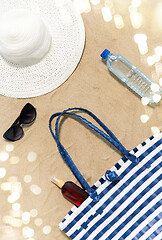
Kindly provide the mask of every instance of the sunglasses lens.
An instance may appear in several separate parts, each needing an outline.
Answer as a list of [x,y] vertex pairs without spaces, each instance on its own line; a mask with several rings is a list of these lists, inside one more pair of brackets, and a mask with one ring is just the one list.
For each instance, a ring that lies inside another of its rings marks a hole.
[[35,120],[36,116],[36,109],[29,103],[27,103],[22,110],[20,114],[20,123],[28,124],[33,122]]
[[12,141],[16,141],[20,139],[23,135],[23,131],[21,127],[22,126],[16,125],[10,128],[4,133],[3,137],[8,140]]

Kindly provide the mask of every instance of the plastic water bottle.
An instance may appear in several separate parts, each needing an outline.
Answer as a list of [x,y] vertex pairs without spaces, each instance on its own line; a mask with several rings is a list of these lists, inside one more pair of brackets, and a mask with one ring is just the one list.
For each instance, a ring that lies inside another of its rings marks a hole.
[[155,83],[142,72],[138,69],[135,66],[122,56],[117,54],[111,54],[109,50],[106,49],[102,52],[101,57],[105,60],[109,70],[115,75],[123,82],[135,92],[140,96],[148,99],[148,102],[155,103],[159,102],[161,99],[162,90],[159,86],[159,85]]

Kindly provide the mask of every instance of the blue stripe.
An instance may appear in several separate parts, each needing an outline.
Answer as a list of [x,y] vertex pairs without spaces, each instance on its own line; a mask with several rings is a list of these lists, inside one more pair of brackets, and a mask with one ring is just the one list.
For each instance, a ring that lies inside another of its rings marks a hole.
[[96,186],[94,185],[91,187],[95,190],[99,187]]
[[105,180],[102,178],[100,178],[99,181],[102,185],[106,180]]
[[[118,161],[115,165],[116,169],[118,170],[122,167],[123,163],[122,166]],[[124,163],[128,161],[129,159],[125,156],[124,155],[121,159]],[[102,178],[100,179],[98,180],[102,185],[106,180]],[[96,190],[98,187],[95,186],[95,184],[91,187]],[[134,153],[135,153],[139,150],[136,148],[133,149]],[[102,179],[102,182],[101,180]]]
[[[116,169],[118,170],[122,167],[123,163],[122,166],[118,161],[115,165]],[[124,155],[121,159],[124,163],[128,161],[129,159],[125,156]],[[102,185],[105,181],[106,180],[102,178],[98,180]],[[95,190],[99,187],[94,186],[96,185],[95,184],[91,187]],[[135,153],[139,150],[136,148],[133,149],[134,153]]]
[[[146,151],[147,153],[146,155],[145,152],[141,155],[139,156],[141,162],[146,156],[148,154],[158,147],[161,144],[162,140],[161,138],[159,141],[158,141],[153,145]],[[68,224],[64,230],[63,230],[65,233],[71,229],[75,223],[81,219],[83,214],[82,215],[82,211],[72,222]],[[100,199],[109,191],[118,183],[112,182],[114,183],[112,183],[105,189],[104,190],[104,191],[100,193],[99,198],[100,196]],[[121,179],[127,175],[125,174],[127,174],[135,167],[134,164],[130,164],[130,166],[120,175],[120,179]],[[95,203],[92,201],[83,211],[84,215],[85,214],[89,211],[89,209],[93,207],[96,203]],[[145,170],[145,165],[136,173],[140,174],[143,171]],[[154,158],[152,158],[149,162],[150,164],[156,160],[155,156]],[[137,177],[136,176],[135,173],[133,176]],[[127,182],[130,180],[131,180],[130,178]],[[122,190],[121,187],[120,190]],[[141,169],[141,172],[140,171]]]
[[154,150],[162,143],[162,139],[161,139],[149,148],[141,155],[138,157],[140,161],[142,160],[149,154]]
[[[103,208],[107,207],[107,206],[121,191],[137,177],[137,175],[140,175],[145,169],[145,165],[143,165],[140,169],[129,178],[113,195],[109,197],[109,199],[103,204],[101,208],[103,209]],[[95,204],[93,201],[75,218],[64,230],[66,232],[70,230],[70,228],[74,226],[76,222],[80,220],[84,214],[88,212]],[[112,183],[100,193],[100,199],[109,191],[113,188],[116,183]],[[121,174],[122,178],[128,173],[130,172],[130,170],[135,166],[132,164]],[[150,164],[156,160],[162,154],[158,153],[149,161],[150,163]],[[80,232],[82,229],[81,227]]]
[[[107,199],[107,201],[98,209],[102,209],[106,207],[107,207],[108,204],[113,201],[115,197],[117,197],[118,194],[134,180],[137,176],[138,175],[142,173],[143,171],[144,169],[145,171],[145,165],[140,169],[135,173],[135,174],[131,176],[132,177],[125,182],[127,183],[125,183],[115,192],[114,193],[114,194]],[[104,196],[106,194],[106,190],[110,191],[109,190],[109,187],[105,188],[103,192],[100,194]],[[159,153],[153,157],[155,158],[153,159],[151,159],[151,161],[155,161],[157,157],[161,156],[160,155]],[[151,175],[149,174],[151,173],[147,173],[150,175],[146,175],[146,178],[143,178],[143,181],[146,181],[147,176]],[[141,183],[139,183],[138,185],[139,187]],[[161,168],[157,166],[156,168]],[[127,168],[128,172],[130,171]],[[82,230],[81,228],[80,231]],[[154,171],[153,169],[152,171]]]
[[[152,240],[162,232],[162,226],[161,226],[157,228],[146,240]],[[159,240],[160,240],[160,239],[159,238]]]
[[121,167],[119,163],[118,163],[116,163],[115,166],[117,169],[118,171]]
[[152,136],[149,138],[150,140],[154,139],[154,136]]
[[[138,182],[134,188],[129,191],[126,196],[125,196],[114,206],[112,210],[111,210],[106,214],[107,215],[103,217],[95,224],[98,226],[104,221],[108,218],[107,217],[111,215],[126,199],[138,188],[155,172],[159,169],[160,169],[160,166],[156,166],[153,170],[144,177],[143,178],[140,182]],[[127,184],[131,182],[137,177],[137,173],[136,173],[131,178],[130,177],[131,181],[129,180],[120,187],[113,195],[109,197],[106,201],[99,209],[102,208],[102,209],[108,206],[108,204],[112,202],[117,195],[127,186],[129,185]],[[95,230],[96,226],[92,226],[88,232],[90,234]],[[150,188],[151,187],[159,181],[160,180],[155,180],[154,182],[150,184]],[[81,239],[86,239],[85,236]],[[143,191],[143,193],[145,192],[147,191]],[[152,158],[153,162],[155,159],[153,160]],[[110,228],[112,225],[110,226],[109,224]],[[80,231],[82,230],[81,228]],[[75,236],[75,231],[74,234]],[[142,170],[141,172],[143,172]],[[147,190],[148,192],[148,189]],[[141,198],[141,195],[140,196]],[[131,208],[131,205],[130,206]]]
[[[132,225],[121,237],[120,240],[124,239],[131,234],[134,229],[140,225],[143,221],[157,209],[161,206],[162,202],[161,199],[160,201],[156,203],[153,207],[146,212],[143,216],[139,218],[137,222]],[[150,202],[154,200],[157,195],[161,193],[161,188],[160,188],[152,195],[142,204],[140,206],[138,209],[136,209],[132,215],[133,216],[129,215],[131,216],[126,220],[124,220],[126,221],[122,223],[124,224],[123,226],[128,223],[131,219],[141,211],[142,211],[144,207],[148,205]]]
[[[127,196],[122,199],[121,200],[121,201],[116,204],[113,208],[113,209],[110,210],[106,215],[107,216],[105,216],[100,220],[96,223],[98,227],[102,222],[104,222],[116,209],[117,211],[117,209],[124,201],[124,200],[128,198],[128,195],[130,195],[135,191],[134,189],[133,192],[131,190],[129,194],[127,194]],[[119,219],[115,219],[109,224],[109,228],[110,227]],[[89,233],[92,233],[95,229],[92,227],[89,231]],[[113,198],[109,198],[109,204],[112,200],[113,201],[114,198],[112,197]],[[131,208],[133,205],[134,204],[131,204],[127,207]],[[123,215],[128,211],[124,210],[123,213]],[[141,184],[141,182],[137,185],[141,185],[143,182]],[[105,203],[106,207],[108,205],[106,201],[106,205]],[[145,181],[146,181],[146,179],[142,179]],[[122,215],[118,216],[118,217],[122,217],[120,216]],[[103,231],[102,232],[103,234]]]
[[127,162],[128,160],[129,159],[125,156],[122,157],[123,162]]
[[[145,165],[144,165],[133,175],[128,179],[126,183],[117,190],[109,199],[110,200],[105,202],[107,203],[103,205],[105,205],[112,201],[121,191],[137,177],[137,175],[141,174],[145,169]],[[70,230],[75,224],[78,221],[96,204],[93,200],[77,217],[75,217],[73,221],[69,224],[68,225],[64,230],[64,232],[66,232]],[[139,158],[140,158],[140,162],[141,161],[151,152],[157,147],[161,144],[161,140],[160,140],[157,142],[143,153]],[[111,183],[108,187],[104,189],[104,191],[100,193],[100,199],[117,184],[118,183]],[[135,167],[134,164],[130,164],[130,166],[121,174],[120,179],[121,179],[126,175]],[[161,154],[159,153],[155,156],[149,162],[150,164],[154,162]],[[81,232],[81,229],[80,230]]]
[[73,213],[71,210],[67,213],[70,215]]
[[153,219],[141,230],[140,231],[132,240],[136,240],[143,236],[150,228],[154,226],[154,224],[158,222],[160,219],[161,221],[162,215],[162,213],[160,213]]
[[146,142],[145,141],[140,145],[145,146],[146,144]]
[[138,150],[138,149],[136,146],[133,150],[135,154]]
[[[118,220],[119,219],[125,215],[136,203],[140,200],[144,192],[144,195],[151,189],[149,188],[155,185],[159,182],[160,178],[160,177],[154,181],[152,185],[152,183],[131,202],[120,214],[116,217],[102,230],[102,234],[100,233],[98,233],[94,239],[95,240],[99,239],[103,234],[103,233],[107,232],[107,230],[111,228]],[[112,239],[116,234],[118,232],[130,221],[150,202],[156,197],[156,195],[160,194],[160,189],[159,189],[152,195],[133,212],[121,225],[119,225],[117,229],[111,233],[111,234],[108,239]],[[104,216],[104,220],[106,220],[108,216],[109,216],[116,210],[116,206],[115,206]],[[123,203],[127,198],[127,195],[126,197],[124,196],[121,202]],[[119,206],[121,205],[119,201],[116,205]],[[133,230],[130,231],[131,228],[129,228],[130,234]],[[133,188],[130,192],[134,192]],[[128,235],[127,231],[126,233],[126,237]],[[137,224],[136,226],[138,226]]]

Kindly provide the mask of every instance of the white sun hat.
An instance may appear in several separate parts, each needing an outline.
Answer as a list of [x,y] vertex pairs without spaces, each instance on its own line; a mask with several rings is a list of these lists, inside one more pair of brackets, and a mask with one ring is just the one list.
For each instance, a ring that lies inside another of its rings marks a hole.
[[85,40],[85,31],[83,22],[81,16],[76,11],[71,0],[0,0],[0,94],[11,97],[18,98],[27,98],[39,96],[47,93],[55,89],[65,82],[75,69],[79,62],[83,52]]

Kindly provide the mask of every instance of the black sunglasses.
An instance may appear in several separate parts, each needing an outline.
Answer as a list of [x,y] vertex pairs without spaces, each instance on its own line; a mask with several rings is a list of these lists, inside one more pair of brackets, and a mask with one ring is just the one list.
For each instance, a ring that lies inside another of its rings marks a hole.
[[19,116],[18,117],[9,129],[5,132],[3,136],[6,140],[15,141],[16,141],[23,137],[24,134],[23,129],[21,125],[24,124],[29,124],[33,123],[36,118],[36,109],[29,103],[27,103],[23,108]]

